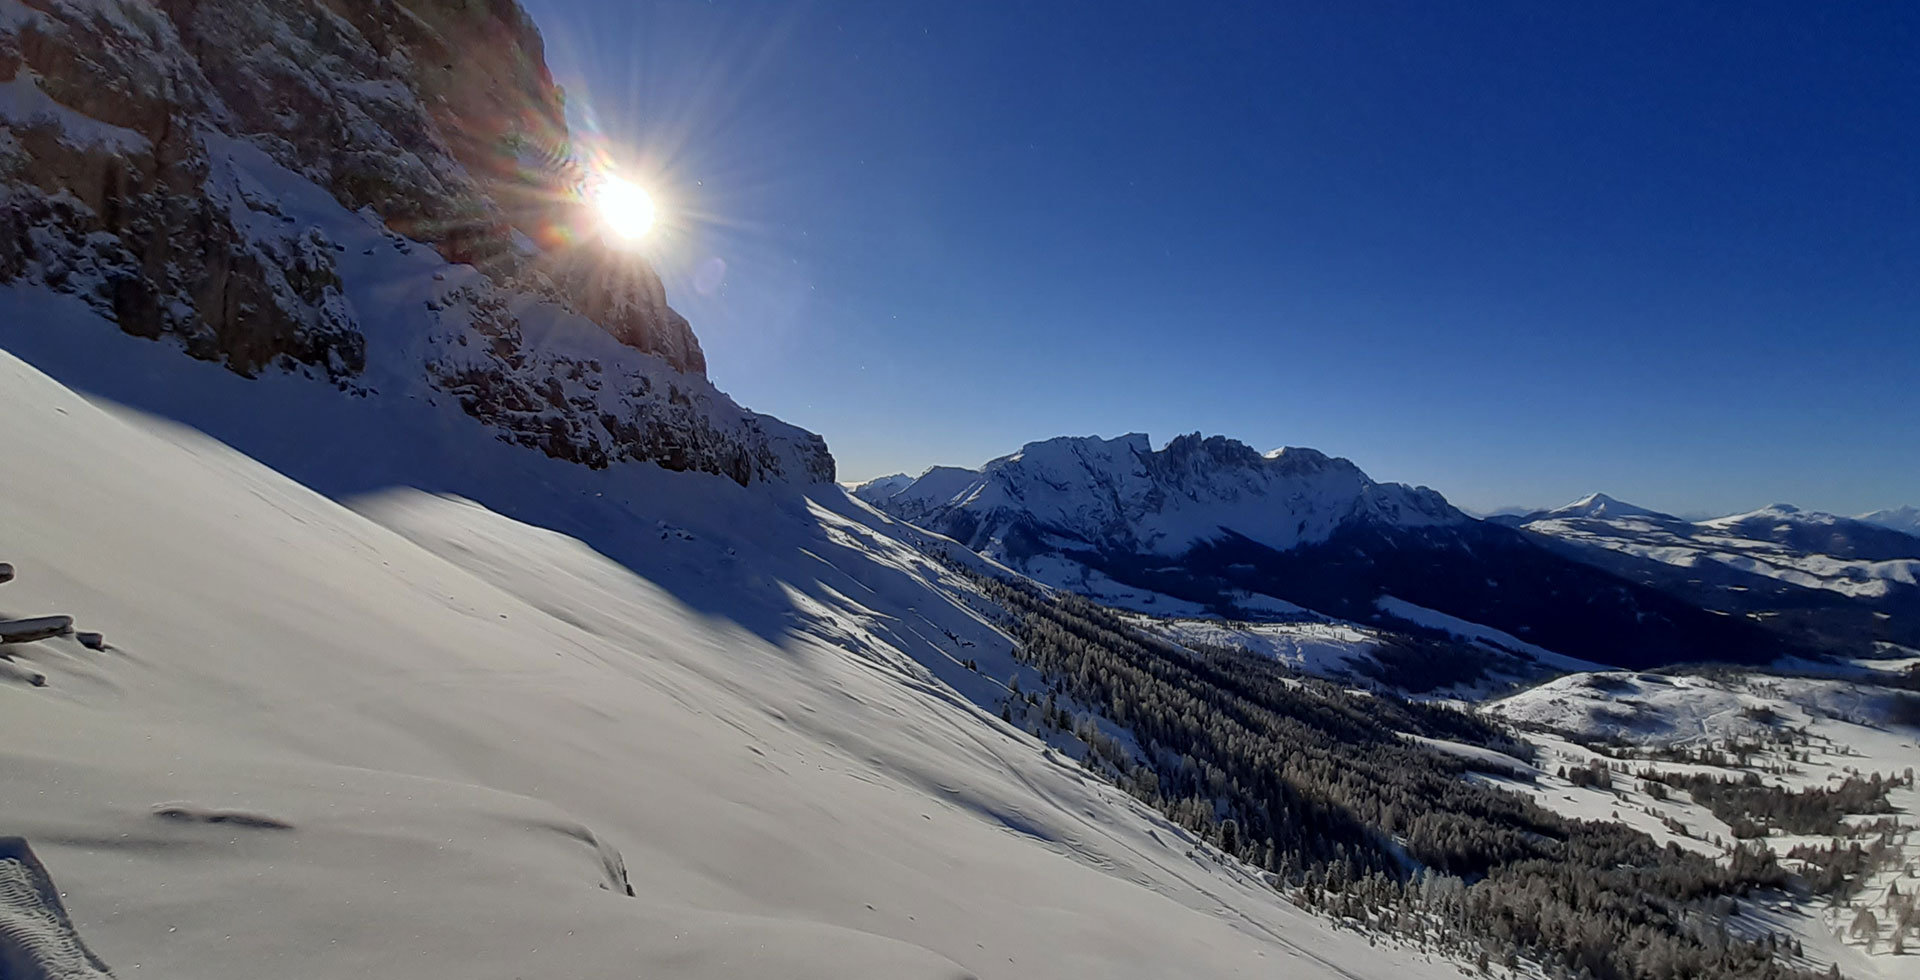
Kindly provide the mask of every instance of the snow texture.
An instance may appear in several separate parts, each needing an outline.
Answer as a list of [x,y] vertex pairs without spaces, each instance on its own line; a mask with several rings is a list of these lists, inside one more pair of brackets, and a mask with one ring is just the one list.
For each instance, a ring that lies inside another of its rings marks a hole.
[[[632,463],[592,471],[494,440],[464,416],[414,412],[289,375],[249,380],[119,333],[67,297],[36,308],[87,355],[74,374],[191,416],[356,500],[357,512],[189,428],[86,401],[13,356],[0,356],[0,457],[60,463],[0,469],[0,543],[20,570],[6,601],[69,611],[117,639],[105,652],[59,637],[27,647],[47,686],[0,685],[0,772],[33,792],[0,795],[0,823],[31,841],[62,888],[77,931],[122,975],[872,977],[1196,976],[1442,977],[1454,969],[1369,942],[1288,907],[1261,879],[1001,721],[987,708],[1014,664],[987,602],[924,555],[900,526],[829,486],[752,485]],[[556,531],[510,519],[500,509],[565,521]]]

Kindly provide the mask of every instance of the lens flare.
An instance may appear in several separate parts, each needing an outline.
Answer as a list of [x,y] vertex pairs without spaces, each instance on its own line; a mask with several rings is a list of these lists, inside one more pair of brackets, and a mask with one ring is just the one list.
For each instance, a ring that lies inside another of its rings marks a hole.
[[608,174],[602,176],[592,189],[590,197],[604,226],[620,238],[633,242],[643,237],[654,224],[656,213],[655,204],[646,191],[637,185],[614,175]]

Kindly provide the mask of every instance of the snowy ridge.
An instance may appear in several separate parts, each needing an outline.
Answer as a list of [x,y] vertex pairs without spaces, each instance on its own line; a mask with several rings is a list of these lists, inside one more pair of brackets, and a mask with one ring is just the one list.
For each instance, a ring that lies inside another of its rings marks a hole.
[[848,483],[843,485],[849,493],[856,497],[870,502],[891,496],[912,483],[915,478],[903,473],[884,476],[859,483]]
[[1712,565],[1804,588],[1828,590],[1848,597],[1877,599],[1920,585],[1920,539],[1869,522],[1777,504],[1746,513],[1694,523],[1595,495],[1558,509],[1526,516],[1521,527],[1573,544],[1599,548],[1684,569]]
[[1145,435],[1136,433],[1116,438],[1064,437],[1027,444],[1019,452],[991,461],[979,472],[939,467],[876,504],[899,514],[924,507],[918,518],[936,527],[970,527],[966,542],[991,553],[1004,550],[1009,534],[1021,529],[1060,536],[1084,546],[1174,557],[1201,543],[1234,535],[1280,550],[1324,540],[1346,521],[1369,518],[1409,527],[1452,524],[1469,520],[1429,489],[1375,483],[1350,462],[1307,449],[1288,448],[1264,455],[1228,438],[1184,434],[1156,452]]
[[1857,519],[1920,537],[1920,507],[1906,505],[1896,508],[1880,510],[1858,515]]
[[903,474],[881,478],[853,488],[854,495],[902,520],[916,523],[971,490],[980,477],[980,472],[959,467],[937,466],[929,468],[918,477],[908,477]]

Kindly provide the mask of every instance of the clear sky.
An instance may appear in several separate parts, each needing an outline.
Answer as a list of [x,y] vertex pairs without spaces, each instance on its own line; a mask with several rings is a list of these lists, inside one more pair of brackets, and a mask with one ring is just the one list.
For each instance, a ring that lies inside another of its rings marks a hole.
[[1056,434],[1220,432],[1264,448],[1301,444],[1352,458],[1377,478],[1429,484],[1466,507],[1560,503],[1596,489],[1663,510],[1733,512],[1780,500],[1844,513],[1920,501],[1920,3],[1866,3],[818,3],[814,4],[528,0],[576,114],[596,121],[673,218],[649,250],[708,351],[712,378],[744,404],[825,434],[847,479],[981,461]]

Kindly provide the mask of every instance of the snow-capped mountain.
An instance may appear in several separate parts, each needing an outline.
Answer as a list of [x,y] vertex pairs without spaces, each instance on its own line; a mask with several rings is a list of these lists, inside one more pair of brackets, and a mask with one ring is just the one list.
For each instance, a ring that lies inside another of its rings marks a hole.
[[1915,584],[1915,573],[1920,570],[1920,538],[1869,522],[1777,504],[1746,513],[1694,522],[1621,503],[1597,494],[1563,507],[1526,516],[1514,523],[1533,531],[1689,568],[1705,561],[1808,588],[1825,589],[1848,596],[1879,597]]
[[1907,505],[1896,508],[1880,510],[1858,515],[1857,519],[1920,537],[1920,507]]
[[[1848,561],[1871,562],[1897,562],[1920,561],[1920,538],[1866,521],[1798,508],[1788,504],[1775,504],[1751,512],[1701,521],[1699,527],[1740,540],[1770,543],[1792,552],[1825,555]],[[1915,584],[1911,571],[1920,565],[1908,565],[1904,574],[1897,570],[1865,570],[1865,578],[1906,585]],[[1824,586],[1847,592],[1846,586]]]
[[901,474],[881,478],[856,486],[851,492],[857,497],[882,508],[892,515],[915,523],[932,511],[943,506],[973,485],[980,477],[979,471],[950,466],[934,466],[916,478]]
[[950,530],[971,546],[990,553],[1013,553],[1021,546],[1011,539],[1036,531],[1068,538],[1085,547],[1172,556],[1204,543],[1234,535],[1280,550],[1324,540],[1350,520],[1377,520],[1412,528],[1468,521],[1430,489],[1375,483],[1350,462],[1307,449],[1287,448],[1262,455],[1242,443],[1216,436],[1182,435],[1155,452],[1144,433],[1115,438],[1065,437],[1030,444],[975,471],[939,466],[893,494],[862,496],[910,521],[923,517]]
[[915,478],[905,473],[900,473],[880,477],[863,482],[842,484],[849,493],[861,499],[882,499],[895,493],[912,483]]
[[1596,492],[1559,508],[1530,516],[1526,519],[1561,518],[1606,519],[1611,518],[1641,518],[1668,521],[1679,519],[1669,515],[1620,501],[1603,493]]
[[1563,507],[1508,520],[1568,555],[1712,608],[1743,615],[1807,639],[1859,644],[1871,640],[1912,643],[1920,633],[1920,538],[1874,523],[1777,504],[1742,514],[1695,522],[1627,505],[1593,507],[1593,497]]
[[[172,6],[122,0],[57,0],[0,7],[0,284],[24,304],[70,297],[122,329],[250,377],[287,373],[313,377],[350,395],[455,406],[506,440],[595,468],[630,459],[725,475],[737,481],[831,481],[832,461],[819,437],[741,409],[706,380],[704,355],[685,320],[667,306],[660,280],[640,256],[605,245],[580,192],[583,174],[533,25],[514,3],[257,4],[226,0]],[[75,343],[45,334],[49,316],[0,319],[0,341],[17,348]]]
[[[860,495],[894,516],[932,529],[1044,582],[1142,611],[1181,616],[1210,612],[1249,618],[1292,615],[1298,608],[1355,621],[1399,621],[1416,628],[1429,625],[1392,612],[1405,607],[1496,630],[1565,655],[1603,663],[1634,665],[1697,659],[1769,659],[1784,652],[1775,637],[1560,556],[1506,527],[1472,519],[1429,488],[1375,482],[1351,462],[1310,449],[1288,448],[1264,454],[1231,439],[1184,434],[1156,451],[1144,434],[1116,438],[1074,437],[1036,442],[973,471],[941,467],[901,489],[880,482]],[[1582,503],[1591,509],[1620,510],[1618,502],[1596,497]]]

